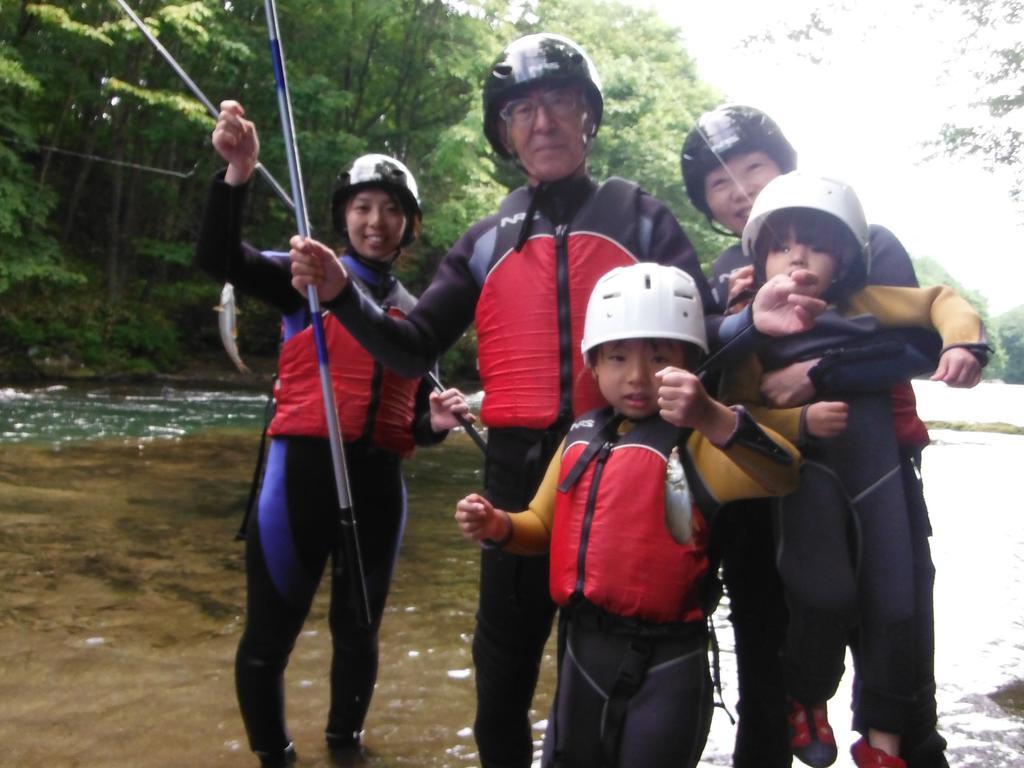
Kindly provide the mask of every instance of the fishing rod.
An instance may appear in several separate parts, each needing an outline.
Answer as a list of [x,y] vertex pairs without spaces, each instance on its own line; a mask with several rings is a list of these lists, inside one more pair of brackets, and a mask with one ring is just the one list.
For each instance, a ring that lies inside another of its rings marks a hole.
[[[486,457],[487,445],[481,435],[465,416],[460,414],[455,416],[456,420],[460,423],[469,435],[484,454]],[[428,371],[426,377],[437,392],[442,392],[446,389],[432,371]]]
[[715,364],[718,363],[727,351],[756,328],[751,317],[751,322],[704,360],[692,373],[696,376],[700,376],[715,369]]
[[[317,355],[323,400],[327,423],[334,477],[339,507],[339,521],[346,563],[351,570],[350,582],[358,611],[357,619],[362,626],[369,626],[372,622],[355,515],[351,500],[340,425],[338,417],[329,365],[327,348],[317,290],[316,286],[311,285],[306,289]],[[298,234],[304,238],[309,236],[310,230],[300,163],[282,48],[280,42],[277,13],[275,0],[265,0],[265,9],[271,55],[274,71],[280,118],[289,171]]]
[[[212,117],[216,120],[219,115],[219,111],[167,50],[150,31],[142,20],[134,12],[125,0],[115,0],[127,16],[132,20],[142,33],[169,65],[197,99],[204,105]],[[291,210],[295,211],[295,205],[283,187],[261,163],[257,162],[255,169],[260,174],[286,206]]]

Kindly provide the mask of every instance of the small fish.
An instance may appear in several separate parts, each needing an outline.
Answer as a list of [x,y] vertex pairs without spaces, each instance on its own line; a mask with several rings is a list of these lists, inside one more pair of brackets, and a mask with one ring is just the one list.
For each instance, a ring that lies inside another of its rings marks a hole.
[[237,345],[237,332],[236,319],[238,312],[236,305],[233,287],[231,283],[225,283],[220,294],[220,304],[214,309],[219,313],[218,324],[221,341],[229,357],[241,373],[246,374],[251,373],[250,369],[245,365],[240,356]]
[[666,524],[674,540],[680,544],[689,543],[693,537],[692,498],[688,487],[686,477],[679,456],[678,447],[673,447],[666,466],[665,495],[665,508]]

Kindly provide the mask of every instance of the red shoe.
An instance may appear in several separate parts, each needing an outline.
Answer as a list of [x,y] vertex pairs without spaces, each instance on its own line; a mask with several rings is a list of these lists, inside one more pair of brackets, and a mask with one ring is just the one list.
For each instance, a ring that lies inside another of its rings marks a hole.
[[835,762],[838,752],[833,733],[828,721],[826,703],[820,702],[807,707],[798,701],[790,699],[790,711],[787,716],[790,735],[790,746],[794,756],[813,768],[825,768]]
[[857,768],[906,768],[906,762],[900,758],[873,747],[862,737],[851,748],[851,753]]

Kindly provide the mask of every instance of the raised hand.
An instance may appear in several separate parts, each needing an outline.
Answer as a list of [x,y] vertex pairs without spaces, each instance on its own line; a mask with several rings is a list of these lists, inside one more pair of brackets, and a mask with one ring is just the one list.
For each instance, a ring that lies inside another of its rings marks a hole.
[[799,269],[790,274],[777,275],[768,281],[758,290],[753,302],[753,318],[756,329],[769,336],[783,336],[808,330],[814,325],[815,320],[827,307],[826,303],[816,296],[824,290],[818,283],[818,277],[808,270]]
[[241,104],[232,100],[221,101],[219,114],[212,136],[212,143],[217,152],[229,164],[225,179],[228,184],[236,186],[246,183],[258,164],[259,150],[259,140],[255,124],[245,118],[245,111]]

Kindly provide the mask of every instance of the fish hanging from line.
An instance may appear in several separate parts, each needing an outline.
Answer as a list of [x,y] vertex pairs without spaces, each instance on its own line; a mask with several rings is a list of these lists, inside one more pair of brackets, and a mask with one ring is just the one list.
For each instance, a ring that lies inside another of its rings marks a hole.
[[678,447],[673,447],[666,465],[665,496],[665,512],[666,524],[674,540],[680,544],[687,544],[693,539],[692,498],[687,482],[686,476],[680,460]]
[[231,283],[225,283],[220,294],[220,303],[215,309],[218,313],[218,324],[221,341],[229,357],[241,373],[250,375],[251,371],[245,364],[240,357],[237,345],[237,326],[236,321],[238,313],[235,300],[234,290]]

